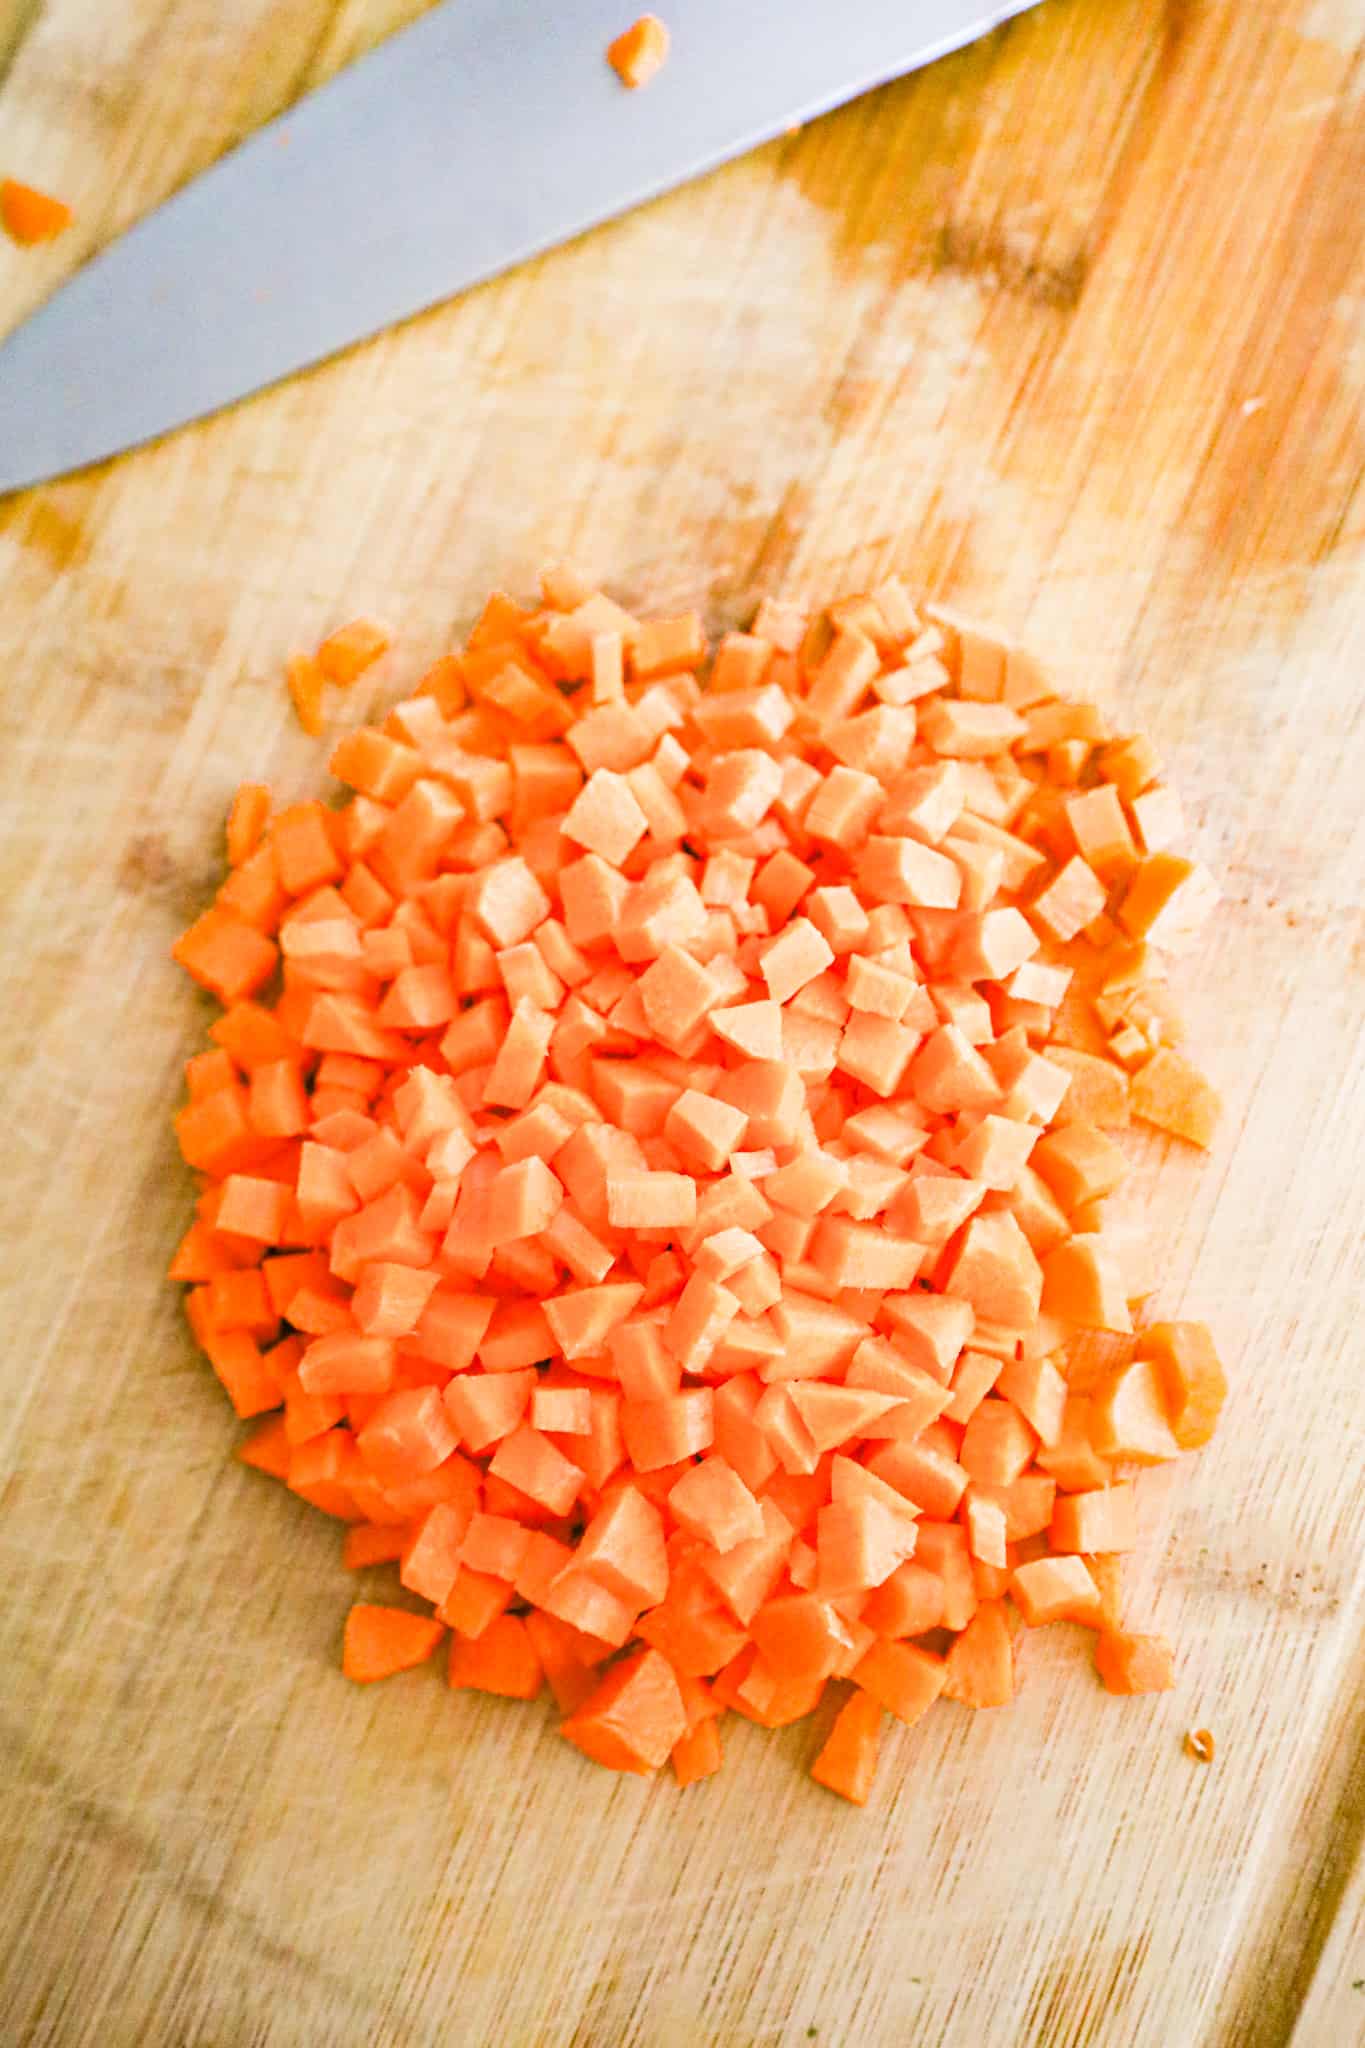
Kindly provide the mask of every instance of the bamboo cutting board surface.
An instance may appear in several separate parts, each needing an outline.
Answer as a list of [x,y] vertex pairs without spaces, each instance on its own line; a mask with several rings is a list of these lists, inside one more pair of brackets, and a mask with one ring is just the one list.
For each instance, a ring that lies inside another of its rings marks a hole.
[[[0,505],[0,673],[5,722],[0,1067],[7,1079],[0,1527],[0,2035],[18,2043],[664,2048],[950,2043],[963,2048],[1341,2048],[1365,2038],[1362,1203],[1365,1127],[1362,773],[1365,0],[1053,0],[1002,33],[229,415],[127,460]],[[992,1716],[942,1706],[915,1731],[889,1732],[874,1805],[858,1814],[808,1782],[813,1732],[728,1727],[726,1773],[686,1794],[589,1770],[532,1709],[448,1694],[430,1671],[361,1692],[335,1669],[346,1583],[334,1526],[227,1458],[236,1429],[159,1276],[190,1209],[167,1118],[208,1016],[165,952],[214,885],[226,799],[239,778],[266,773],[283,796],[321,787],[324,753],[293,726],[280,680],[285,655],[361,610],[393,621],[399,645],[346,716],[400,692],[498,583],[526,592],[542,560],[569,555],[636,607],[700,605],[716,628],[741,620],[760,590],[828,594],[885,572],[999,621],[1157,740],[1227,901],[1178,987],[1229,1114],[1211,1162],[1149,1142],[1133,1198],[1161,1238],[1160,1312],[1207,1317],[1228,1353],[1236,1391],[1214,1446],[1140,1486],[1144,1539],[1128,1606],[1179,1643],[1177,1691],[1131,1704],[1099,1692],[1078,1631],[1030,1638],[1016,1707]],[[0,322],[16,321],[80,257],[417,7],[387,0],[0,0],[0,168],[69,197],[78,223],[50,252],[0,251]],[[1219,1745],[1208,1770],[1181,1755],[1183,1730],[1207,1724]]]

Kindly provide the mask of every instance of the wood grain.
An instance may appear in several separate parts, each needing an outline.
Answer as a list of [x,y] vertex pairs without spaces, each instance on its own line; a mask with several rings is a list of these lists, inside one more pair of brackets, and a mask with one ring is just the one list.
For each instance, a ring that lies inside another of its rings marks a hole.
[[[1365,0],[1052,0],[1008,30],[284,388],[149,451],[0,505],[0,714],[4,722],[0,1067],[10,1082],[0,1233],[5,1306],[0,1508],[0,2002],[6,2040],[39,2044],[490,2044],[510,2048],[1011,2043],[1037,2048],[1331,2048],[1365,2039],[1365,1668],[1362,1166],[1365,1161],[1362,463]],[[1207,1167],[1152,1144],[1134,1197],[1162,1232],[1165,1310],[1208,1316],[1231,1353],[1237,1389],[1223,1434],[1197,1462],[1143,1484],[1144,1547],[1131,1602],[1181,1644],[1179,1689],[1156,1703],[1106,1701],[1068,1630],[1029,1643],[1025,1691],[1008,1715],[943,1708],[889,1751],[873,1810],[845,1812],[804,1778],[812,1735],[735,1728],[723,1778],[685,1795],[591,1773],[530,1709],[449,1697],[428,1673],[360,1694],[334,1670],[347,1595],[330,1526],[225,1458],[234,1431],[159,1277],[190,1203],[166,1119],[206,1013],[165,961],[169,939],[213,888],[225,798],[242,775],[267,773],[283,793],[317,787],[322,756],[290,723],[280,679],[285,653],[357,609],[391,617],[400,645],[354,711],[401,688],[498,581],[524,590],[542,559],[579,558],[634,605],[699,603],[716,626],[741,619],[759,589],[828,592],[896,566],[919,588],[993,615],[1157,737],[1228,903],[1182,989],[1201,1050],[1229,1100],[1228,1136]],[[48,252],[0,251],[0,319],[15,321],[83,254],[417,7],[409,0],[0,0],[0,165],[70,198],[78,226]],[[1212,1768],[1181,1756],[1189,1724],[1215,1729]]]

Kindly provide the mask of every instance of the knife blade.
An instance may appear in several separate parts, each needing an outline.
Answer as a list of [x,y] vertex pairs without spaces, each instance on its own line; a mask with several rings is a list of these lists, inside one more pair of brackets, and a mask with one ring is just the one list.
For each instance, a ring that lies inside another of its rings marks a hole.
[[626,92],[604,59],[607,44],[631,18],[632,0],[581,0],[548,9],[542,0],[447,0],[250,138],[99,253],[0,346],[0,494],[107,458],[197,419],[563,241],[881,83],[986,33],[1036,0],[782,0],[666,0],[673,47],[666,67],[644,91]]

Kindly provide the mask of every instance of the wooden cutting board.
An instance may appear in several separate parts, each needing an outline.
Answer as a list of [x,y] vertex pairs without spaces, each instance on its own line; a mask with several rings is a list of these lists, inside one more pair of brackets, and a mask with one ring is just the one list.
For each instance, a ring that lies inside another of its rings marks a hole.
[[[1362,774],[1365,3],[1338,0],[1053,0],[1003,33],[206,427],[0,507],[6,1134],[0,1611],[0,2034],[16,2043],[666,2048],[948,2043],[967,2048],[1336,2048],[1365,2039],[1362,1200],[1365,1124]],[[1161,1238],[1161,1311],[1209,1318],[1229,1353],[1236,1391],[1214,1447],[1142,1486],[1143,1551],[1130,1577],[1130,1613],[1180,1644],[1176,1692],[1129,1704],[1099,1692],[1078,1631],[1030,1639],[1020,1700],[1000,1715],[946,1707],[889,1741],[873,1806],[856,1813],[808,1782],[811,1731],[730,1730],[725,1775],[685,1794],[588,1770],[535,1710],[448,1694],[429,1671],[362,1693],[335,1669],[347,1600],[335,1528],[226,1456],[237,1433],[160,1277],[191,1201],[167,1120],[208,1011],[166,961],[168,943],[213,888],[233,784],[265,773],[284,796],[320,787],[325,752],[294,727],[280,680],[285,655],[356,611],[391,619],[398,647],[346,716],[402,690],[498,582],[525,593],[544,559],[571,555],[636,607],[700,605],[716,627],[741,620],[761,589],[827,594],[886,572],[995,618],[1157,740],[1227,902],[1179,987],[1229,1115],[1212,1161],[1149,1143],[1135,1197]],[[50,252],[0,251],[0,321],[17,320],[72,264],[298,93],[417,10],[412,0],[0,0],[0,167],[68,196],[78,223]],[[1215,1731],[1211,1768],[1181,1754],[1185,1729]]]

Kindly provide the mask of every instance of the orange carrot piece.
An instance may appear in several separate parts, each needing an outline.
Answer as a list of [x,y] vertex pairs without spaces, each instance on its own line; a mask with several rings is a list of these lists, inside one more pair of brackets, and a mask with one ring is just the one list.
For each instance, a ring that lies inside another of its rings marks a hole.
[[343,1561],[346,1569],[357,1570],[388,1562],[396,1562],[401,1558],[408,1536],[407,1528],[401,1524],[377,1524],[355,1523],[347,1528],[343,1544]]
[[1130,1695],[1168,1690],[1175,1686],[1173,1658],[1169,1644],[1161,1636],[1133,1634],[1115,1629],[1099,1633],[1095,1650],[1096,1669],[1106,1689],[1112,1693]]
[[1136,1528],[1133,1489],[1126,1483],[1098,1489],[1067,1494],[1055,1502],[1050,1528],[1050,1541],[1053,1551],[1086,1555],[1130,1550],[1136,1545]]
[[851,1673],[854,1683],[902,1722],[911,1725],[922,1717],[944,1689],[948,1673],[943,1659],[917,1646],[903,1642],[879,1641],[864,1655]]
[[237,868],[256,851],[269,818],[271,795],[268,785],[248,782],[241,785],[235,793],[228,814],[226,825],[227,858],[230,867]]
[[677,1783],[682,1788],[719,1771],[724,1760],[718,1719],[710,1718],[700,1722],[676,1742],[671,1752],[671,1761]]
[[892,1639],[923,1634],[945,1623],[945,1589],[942,1577],[916,1558],[900,1566],[865,1602],[860,1618],[880,1635]]
[[387,632],[371,620],[357,619],[335,631],[321,642],[316,653],[317,666],[327,680],[340,687],[348,687],[389,648],[390,641]]
[[0,223],[15,242],[24,245],[34,245],[54,238],[64,232],[73,219],[72,209],[64,202],[18,180],[7,178],[0,182]]
[[[481,1573],[471,1566],[461,1563],[455,1565],[446,1590],[439,1600],[438,1615],[460,1637],[476,1641],[505,1614],[514,1594],[514,1585],[491,1574]],[[428,1592],[425,1597],[434,1598],[436,1594]]]
[[1123,1273],[1111,1246],[1097,1233],[1079,1233],[1053,1248],[1043,1259],[1043,1311],[1079,1327],[1126,1332],[1132,1329]]
[[481,1634],[472,1639],[457,1633],[451,1639],[448,1675],[451,1688],[471,1688],[514,1699],[533,1700],[544,1686],[545,1671],[523,1618],[505,1613],[491,1621]]
[[687,1720],[677,1679],[668,1661],[657,1649],[647,1648],[615,1665],[591,1695],[561,1725],[561,1733],[589,1758],[612,1769],[647,1776],[662,1765],[686,1732]]
[[171,956],[226,1006],[254,993],[270,978],[279,956],[275,944],[251,925],[215,907],[204,913],[174,944]]
[[323,709],[324,675],[316,659],[306,654],[290,656],[286,663],[286,686],[300,726],[311,737],[318,737],[323,729]]
[[237,1447],[235,1454],[240,1461],[275,1478],[287,1481],[291,1459],[291,1447],[288,1441],[285,1420],[282,1416],[272,1418],[253,1432],[251,1436]]
[[246,1419],[278,1407],[283,1397],[278,1376],[249,1332],[240,1330],[210,1332],[203,1341],[203,1348],[238,1417]]
[[1140,1464],[1154,1464],[1176,1456],[1180,1447],[1172,1429],[1162,1375],[1154,1361],[1137,1359],[1107,1376],[1096,1389],[1091,1402],[1090,1431],[1096,1450],[1105,1458]]
[[607,59],[625,86],[634,90],[647,84],[667,60],[670,40],[666,26],[654,15],[644,15],[608,46]]
[[839,1711],[823,1747],[811,1767],[811,1776],[818,1782],[856,1805],[866,1805],[872,1788],[880,1746],[881,1705],[868,1691],[856,1690]]
[[1072,1555],[1037,1559],[1017,1566],[1010,1575],[1009,1589],[1027,1625],[1032,1627],[1056,1620],[1077,1620],[1097,1627],[1101,1621],[1100,1593],[1082,1557]]
[[347,1616],[343,1644],[342,1667],[344,1675],[359,1683],[368,1683],[420,1665],[431,1656],[446,1631],[436,1619],[385,1606],[362,1603],[353,1606]]
[[1227,1381],[1207,1326],[1197,1322],[1154,1323],[1141,1333],[1135,1354],[1139,1361],[1150,1361],[1156,1370],[1175,1442],[1182,1449],[1199,1448],[1212,1437],[1227,1393]]
[[1014,1692],[1013,1653],[1003,1605],[1000,1601],[984,1601],[948,1650],[943,1695],[976,1709],[1008,1704]]
[[1211,1145],[1222,1110],[1221,1098],[1187,1058],[1173,1047],[1163,1046],[1134,1073],[1128,1088],[1133,1115],[1206,1151]]
[[[596,1673],[584,1637],[569,1624],[533,1605],[524,1618],[526,1629],[560,1713],[570,1714],[590,1696],[597,1683]],[[549,1543],[550,1538],[532,1538]]]

